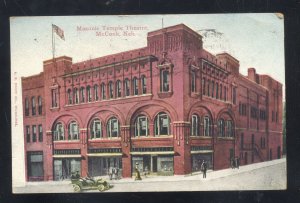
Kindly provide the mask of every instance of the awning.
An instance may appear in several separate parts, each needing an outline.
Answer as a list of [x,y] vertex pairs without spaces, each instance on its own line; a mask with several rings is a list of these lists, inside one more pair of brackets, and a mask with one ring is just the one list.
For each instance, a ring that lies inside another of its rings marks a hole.
[[156,151],[158,152],[152,151],[154,152],[130,152],[131,155],[174,155],[174,151]]
[[91,153],[87,154],[87,156],[92,157],[105,157],[118,156],[122,156],[122,153]]
[[196,154],[209,153],[213,153],[213,150],[200,150],[198,151],[191,151],[191,154]]
[[69,154],[71,155],[65,154],[61,154],[63,155],[53,155],[53,158],[81,158],[81,155],[79,154]]

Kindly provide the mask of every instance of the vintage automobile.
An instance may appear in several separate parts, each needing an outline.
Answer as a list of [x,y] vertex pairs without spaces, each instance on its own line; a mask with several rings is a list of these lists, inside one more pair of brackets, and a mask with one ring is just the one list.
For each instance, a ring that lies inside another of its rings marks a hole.
[[89,190],[96,189],[102,192],[111,188],[112,188],[112,184],[111,186],[107,181],[101,179],[101,178],[96,180],[88,176],[84,178],[80,177],[77,173],[77,175],[72,175],[71,177],[71,181],[73,188],[74,192],[79,192],[83,190]]

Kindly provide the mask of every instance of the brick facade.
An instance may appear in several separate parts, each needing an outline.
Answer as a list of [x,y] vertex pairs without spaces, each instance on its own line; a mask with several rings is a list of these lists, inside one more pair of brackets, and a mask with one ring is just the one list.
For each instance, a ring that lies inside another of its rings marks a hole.
[[[147,47],[93,59],[77,63],[72,63],[72,58],[64,56],[43,62],[43,72],[38,75],[22,78],[25,153],[27,181],[40,180],[57,180],[70,177],[71,172],[79,171],[83,177],[89,173],[94,176],[107,175],[111,167],[117,168],[124,177],[130,177],[137,162],[140,170],[160,175],[185,174],[199,170],[199,165],[203,159],[207,160],[211,169],[216,170],[230,167],[230,159],[235,156],[239,157],[242,165],[269,160],[281,157],[282,147],[282,84],[267,75],[258,75],[254,68],[249,68],[247,77],[239,74],[239,61],[227,53],[222,53],[215,56],[203,49],[202,36],[182,24],[148,33]],[[33,140],[33,125],[39,135],[39,125],[42,125],[42,139]],[[36,108],[35,116],[32,113],[32,108]],[[38,96],[43,100],[39,105]]]

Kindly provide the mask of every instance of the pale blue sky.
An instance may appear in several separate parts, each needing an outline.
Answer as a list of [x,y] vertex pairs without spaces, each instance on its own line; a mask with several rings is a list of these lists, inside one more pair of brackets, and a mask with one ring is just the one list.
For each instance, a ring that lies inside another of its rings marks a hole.
[[[208,15],[155,15],[133,16],[87,16],[65,17],[21,17],[11,18],[11,38],[12,68],[18,70],[19,75],[26,76],[38,73],[42,71],[42,61],[52,58],[51,35],[51,23],[55,24],[64,30],[66,40],[63,41],[56,37],[56,56],[63,55],[67,55],[73,58],[73,62],[77,62],[110,54],[146,46],[147,42],[147,32],[162,28],[161,18],[164,18],[164,27],[181,23],[185,24],[194,30],[213,29],[223,34],[220,38],[204,39],[207,50],[215,54],[222,51],[227,51],[240,61],[240,72],[246,75],[248,67],[255,67],[258,73],[270,75],[284,84],[284,36],[283,19],[279,19],[275,14],[212,14]],[[117,26],[119,25],[124,26],[128,25],[139,26],[147,26],[148,30],[135,32],[136,37],[102,37],[96,36],[94,31],[82,32],[77,32],[77,26],[96,26],[101,28],[103,26]],[[221,44],[221,47],[216,48],[211,44]]]

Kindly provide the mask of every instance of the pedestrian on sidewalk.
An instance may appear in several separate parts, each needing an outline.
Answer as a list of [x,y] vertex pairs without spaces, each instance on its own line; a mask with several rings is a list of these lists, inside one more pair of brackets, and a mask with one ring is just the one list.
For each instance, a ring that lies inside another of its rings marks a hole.
[[232,157],[230,161],[231,168],[234,169],[235,167],[235,159]]
[[239,169],[239,157],[235,157],[235,167]]
[[206,178],[207,164],[205,160],[204,159],[201,165],[201,169],[203,173],[203,178]]

